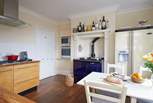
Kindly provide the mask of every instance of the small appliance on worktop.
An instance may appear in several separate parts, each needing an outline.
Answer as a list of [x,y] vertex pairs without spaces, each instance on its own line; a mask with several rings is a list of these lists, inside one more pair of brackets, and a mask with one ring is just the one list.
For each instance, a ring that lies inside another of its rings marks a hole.
[[28,61],[32,61],[32,59],[29,59],[28,56],[27,52],[25,51],[22,52],[21,51],[19,55],[8,55],[4,57],[5,59],[1,61],[0,60],[0,65],[2,65],[5,64],[3,65],[8,64],[14,64]]

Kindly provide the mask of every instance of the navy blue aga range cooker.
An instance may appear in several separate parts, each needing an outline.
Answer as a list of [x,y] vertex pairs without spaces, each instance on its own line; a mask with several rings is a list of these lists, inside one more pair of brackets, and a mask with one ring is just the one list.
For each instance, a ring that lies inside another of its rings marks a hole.
[[75,83],[79,81],[86,76],[92,72],[104,72],[104,58],[98,59],[92,59],[88,58],[90,59],[74,59],[73,62],[73,69],[74,79]]

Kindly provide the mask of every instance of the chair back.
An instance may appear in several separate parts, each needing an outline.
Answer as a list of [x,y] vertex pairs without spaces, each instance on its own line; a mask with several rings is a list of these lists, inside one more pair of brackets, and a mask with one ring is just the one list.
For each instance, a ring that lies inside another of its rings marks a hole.
[[109,74],[113,72],[116,72],[120,74],[124,74],[125,76],[125,73],[123,69],[125,68],[122,68],[122,66],[118,64],[109,64],[108,62],[107,67],[107,74]]
[[[126,95],[127,88],[122,85],[112,84],[102,82],[100,83],[96,83],[92,82],[84,81],[85,85],[85,89],[86,93],[87,103],[96,103],[98,102],[94,102],[93,99],[93,98],[97,99],[101,101],[100,103],[105,103],[103,102],[108,103],[125,103]],[[106,95],[105,94],[107,92],[111,93],[109,94],[113,94],[117,95],[117,97]],[[97,89],[98,90],[102,91],[100,93],[96,93]],[[95,92],[92,92],[91,89],[94,89]],[[104,91],[105,93],[103,93]]]

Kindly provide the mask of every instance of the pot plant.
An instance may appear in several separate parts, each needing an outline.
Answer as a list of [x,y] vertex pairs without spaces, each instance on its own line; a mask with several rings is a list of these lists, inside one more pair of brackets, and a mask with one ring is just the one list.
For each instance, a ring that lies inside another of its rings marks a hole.
[[144,63],[144,67],[149,69],[152,73],[152,75],[151,79],[153,79],[153,53],[149,53],[143,56],[143,57],[146,62]]

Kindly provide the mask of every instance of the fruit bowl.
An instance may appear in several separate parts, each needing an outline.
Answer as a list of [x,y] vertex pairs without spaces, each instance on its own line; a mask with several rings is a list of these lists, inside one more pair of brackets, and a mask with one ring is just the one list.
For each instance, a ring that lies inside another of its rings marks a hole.
[[133,73],[131,76],[131,80],[136,83],[143,83],[144,81],[144,79],[143,79],[141,74],[139,73]]
[[137,79],[131,78],[131,80],[135,83],[143,83],[144,81],[144,79]]

